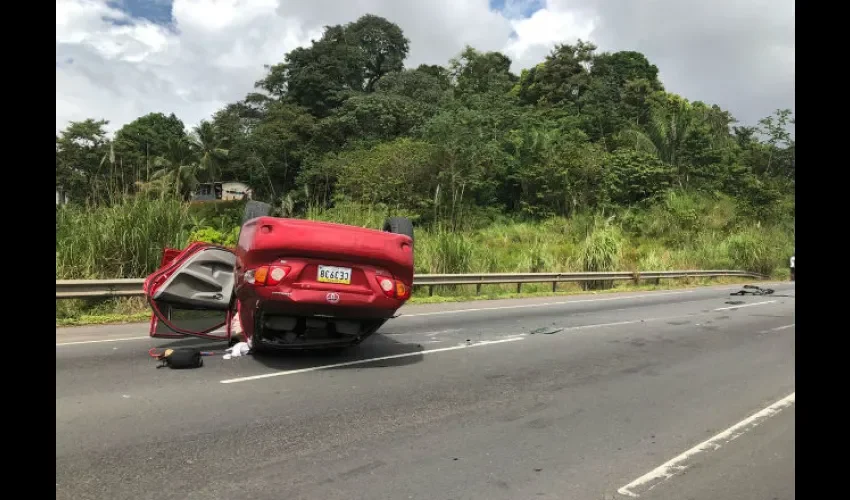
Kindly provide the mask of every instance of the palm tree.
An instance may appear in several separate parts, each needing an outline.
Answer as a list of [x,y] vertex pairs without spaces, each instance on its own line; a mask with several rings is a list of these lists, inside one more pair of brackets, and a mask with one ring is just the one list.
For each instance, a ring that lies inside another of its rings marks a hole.
[[216,128],[211,122],[204,120],[199,123],[194,129],[190,140],[199,157],[199,167],[206,175],[208,181],[214,182],[221,172],[221,167],[228,157],[229,151],[221,147],[222,139]]
[[184,138],[168,138],[165,154],[154,159],[154,165],[157,170],[151,175],[149,183],[138,183],[140,190],[158,192],[162,194],[171,193],[176,196],[186,198],[198,183],[196,176],[197,166],[193,152],[191,142]]
[[675,168],[679,174],[681,186],[682,178],[687,182],[688,173],[686,165],[682,164],[680,157],[686,142],[694,130],[694,115],[686,100],[676,100],[668,104],[664,110],[657,110],[651,114],[649,121],[643,129],[636,128],[628,129],[622,132],[622,138],[632,142],[635,149],[641,151],[657,155],[659,159]]

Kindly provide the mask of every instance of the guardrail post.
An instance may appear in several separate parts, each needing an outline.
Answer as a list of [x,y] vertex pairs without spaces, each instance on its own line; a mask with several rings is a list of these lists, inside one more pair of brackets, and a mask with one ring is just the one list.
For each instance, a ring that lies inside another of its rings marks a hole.
[[517,294],[519,294],[521,293],[522,283],[520,282],[521,283],[517,283]]
[[553,281],[552,284],[552,291],[554,294],[557,290],[557,281]]
[[428,293],[429,297],[432,296],[433,296],[434,289],[434,285],[429,285],[428,288]]
[[639,285],[640,283],[640,273],[639,271],[635,271],[633,275],[633,280],[635,285]]
[[480,295],[481,293],[482,285],[483,284],[479,283],[477,284],[476,285],[476,295]]

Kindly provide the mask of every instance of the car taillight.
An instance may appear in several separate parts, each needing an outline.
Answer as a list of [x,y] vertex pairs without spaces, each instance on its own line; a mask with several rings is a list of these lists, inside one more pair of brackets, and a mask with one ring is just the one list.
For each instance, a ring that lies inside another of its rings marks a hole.
[[382,276],[377,276],[377,280],[380,287],[386,296],[391,298],[395,298],[395,284],[393,279],[388,277]]
[[244,277],[245,281],[248,283],[260,286],[273,286],[278,284],[287,277],[291,269],[291,266],[262,266],[245,272]]
[[394,298],[402,300],[407,300],[410,296],[410,288],[402,282],[398,281],[386,276],[379,275],[375,277],[379,286],[386,296],[390,298]]
[[396,295],[398,299],[402,300],[406,300],[410,298],[411,288],[406,285],[400,281],[396,281]]

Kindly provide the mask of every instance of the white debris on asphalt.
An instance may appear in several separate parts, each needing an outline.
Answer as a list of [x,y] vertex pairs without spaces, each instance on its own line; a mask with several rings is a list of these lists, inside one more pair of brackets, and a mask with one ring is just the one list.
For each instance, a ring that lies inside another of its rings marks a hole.
[[233,346],[226,349],[226,354],[222,357],[225,359],[229,359],[244,356],[250,353],[250,345],[246,342],[239,342]]

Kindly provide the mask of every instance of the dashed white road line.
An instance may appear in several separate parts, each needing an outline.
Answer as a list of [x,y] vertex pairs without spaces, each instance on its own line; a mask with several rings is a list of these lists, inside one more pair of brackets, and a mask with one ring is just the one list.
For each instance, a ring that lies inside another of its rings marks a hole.
[[[497,340],[481,341],[474,343],[466,343],[450,347],[441,348],[366,359],[286,371],[270,373],[233,379],[224,380],[220,382],[225,384],[255,380],[266,378],[311,372],[324,369],[364,364],[377,361],[443,352],[473,347],[479,347],[521,340],[529,334],[524,333]],[[582,325],[560,328],[559,331],[569,331],[644,323],[689,317],[693,314],[672,316],[648,318],[614,322]]]
[[771,301],[766,301],[751,303],[737,305],[725,307],[717,308],[712,311],[720,311],[736,309],[756,306],[774,303],[778,302],[775,300],[769,300]]
[[785,329],[792,328],[796,325],[794,324],[789,324],[791,325],[786,325],[778,327],[760,331],[759,333],[763,333],[761,334],[767,333],[785,330]]
[[791,328],[795,326],[795,324],[789,324],[791,325],[786,325],[778,327],[771,329],[771,331],[776,331],[785,330],[783,329]]
[[450,347],[440,348],[371,358],[338,363],[311,367],[300,369],[276,372],[224,380],[219,381],[223,384],[229,384],[282,376],[298,374],[334,368],[366,364],[373,362],[394,359],[416,356],[432,354],[449,351],[495,345],[523,340],[524,336],[515,336],[498,340],[475,342],[477,343],[466,343]]
[[645,493],[688,467],[682,463],[702,452],[718,450],[722,445],[735,439],[784,409],[795,404],[795,392],[787,396],[690,449],[617,490],[619,494],[631,497],[638,497],[637,489]]

